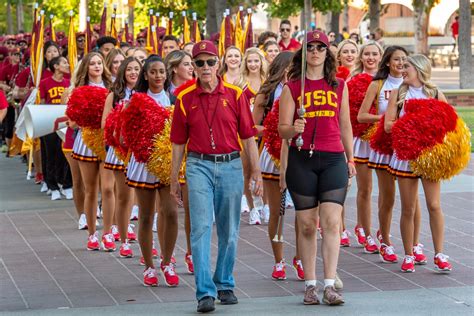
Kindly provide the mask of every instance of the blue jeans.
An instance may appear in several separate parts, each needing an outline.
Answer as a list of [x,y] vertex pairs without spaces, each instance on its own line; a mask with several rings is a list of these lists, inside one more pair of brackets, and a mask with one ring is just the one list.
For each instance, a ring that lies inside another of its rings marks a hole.
[[[243,192],[243,176],[241,159],[237,158],[229,162],[219,163],[188,157],[186,161],[186,179],[188,188],[191,226],[191,247],[194,266],[195,281],[197,290],[195,297],[199,300],[206,296],[217,297],[217,291],[235,288],[235,282],[232,274],[236,255],[240,221],[240,205]],[[213,222],[213,211],[215,215],[218,242],[218,250],[217,261],[214,275],[211,277],[211,242]]]

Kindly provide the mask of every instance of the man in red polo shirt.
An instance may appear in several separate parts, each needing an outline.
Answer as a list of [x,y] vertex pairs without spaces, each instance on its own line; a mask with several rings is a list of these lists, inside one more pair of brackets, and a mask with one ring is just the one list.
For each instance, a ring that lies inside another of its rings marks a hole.
[[280,33],[281,39],[279,43],[280,51],[290,51],[294,52],[300,49],[301,48],[301,44],[295,39],[291,37],[291,22],[288,20],[282,20],[280,24]]
[[[239,139],[249,158],[254,195],[262,195],[262,181],[258,160],[258,152],[254,137],[257,132],[253,122],[248,101],[241,89],[225,82],[217,76],[218,64],[217,49],[211,41],[206,40],[195,44],[192,51],[193,63],[197,76],[197,82],[180,92],[177,97],[171,130],[172,153],[171,192],[178,200],[180,195],[178,176],[185,150],[187,145],[186,174],[189,198],[191,226],[191,245],[195,270],[194,272],[197,291],[198,312],[209,312],[215,310],[214,301],[217,296],[222,305],[238,303],[233,291],[235,284],[232,273],[236,255],[240,218],[240,203],[243,190],[243,178]],[[213,214],[215,214],[218,240],[218,254],[214,276],[211,275],[211,243]]]

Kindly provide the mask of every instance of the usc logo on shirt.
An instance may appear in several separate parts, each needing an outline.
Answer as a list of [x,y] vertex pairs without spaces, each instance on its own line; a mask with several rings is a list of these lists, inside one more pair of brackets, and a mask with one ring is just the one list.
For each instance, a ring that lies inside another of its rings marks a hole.
[[55,87],[48,90],[48,95],[52,102],[52,104],[60,104],[61,102],[61,97],[65,89],[64,87],[58,86],[59,87]]
[[[305,100],[304,104],[305,110],[312,106],[317,107],[327,105],[336,108],[338,107],[338,99],[337,95],[335,91],[315,90],[316,91],[306,92],[305,95]],[[308,111],[305,113],[305,117],[309,117],[309,118],[318,116],[319,117],[323,116],[326,117],[334,117],[335,113],[333,110],[327,109],[326,110]],[[301,97],[298,97],[298,102],[301,102]]]

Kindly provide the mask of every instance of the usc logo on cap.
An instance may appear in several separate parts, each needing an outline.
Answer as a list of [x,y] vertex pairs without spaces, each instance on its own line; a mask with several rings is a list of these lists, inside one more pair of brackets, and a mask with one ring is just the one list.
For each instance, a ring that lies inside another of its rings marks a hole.
[[206,43],[201,43],[199,47],[202,51],[203,50],[206,49],[206,45],[207,47]]
[[313,33],[313,38],[315,39],[319,39],[320,38],[320,34],[316,32]]

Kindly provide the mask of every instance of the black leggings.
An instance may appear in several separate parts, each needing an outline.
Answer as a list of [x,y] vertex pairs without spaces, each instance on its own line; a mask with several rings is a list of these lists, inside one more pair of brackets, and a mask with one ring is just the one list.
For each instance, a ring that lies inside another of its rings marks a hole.
[[310,158],[308,149],[299,151],[294,147],[289,147],[288,166],[286,172],[286,180],[288,189],[295,206],[295,210],[304,210],[317,207],[319,203],[330,202],[343,205],[346,197],[348,182],[348,169],[344,153],[336,153],[315,151]]
[[42,163],[44,179],[49,189],[53,191],[55,190],[59,190],[58,184],[62,184],[64,190],[72,187],[72,178],[69,166],[62,150],[62,145],[61,140],[55,132],[50,134],[40,137],[41,143],[41,147]]

